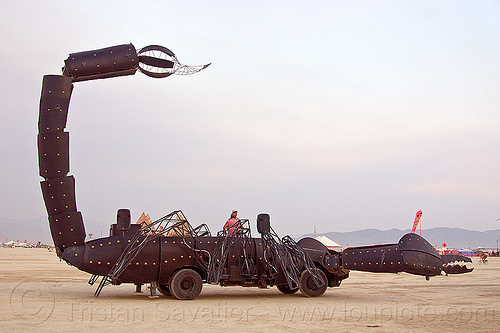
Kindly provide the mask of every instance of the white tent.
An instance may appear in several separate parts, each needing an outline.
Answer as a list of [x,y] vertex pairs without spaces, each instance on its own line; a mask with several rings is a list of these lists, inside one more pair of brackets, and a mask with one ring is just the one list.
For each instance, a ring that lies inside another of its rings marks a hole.
[[342,246],[325,236],[317,236],[315,239],[319,241],[325,245],[328,249],[337,250],[341,250],[342,248]]

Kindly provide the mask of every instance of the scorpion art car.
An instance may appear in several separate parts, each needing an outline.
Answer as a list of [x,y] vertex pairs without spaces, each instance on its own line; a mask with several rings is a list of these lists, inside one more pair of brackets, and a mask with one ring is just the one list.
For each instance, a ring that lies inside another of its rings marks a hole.
[[257,227],[260,237],[252,237],[248,219],[239,220],[234,232],[226,233],[222,231],[213,237],[206,225],[192,226],[181,211],[175,211],[151,223],[145,224],[131,224],[129,209],[118,209],[117,222],[110,227],[110,236],[85,242],[86,236],[82,215],[77,209],[75,194],[75,178],[69,174],[69,133],[65,131],[70,100],[74,82],[130,75],[138,70],[151,77],[161,78],[176,74],[184,75],[198,72],[210,65],[188,66],[180,64],[173,52],[164,47],[155,45],[136,50],[132,43],[102,49],[71,54],[65,62],[62,75],[46,75],[43,79],[39,112],[38,135],[39,169],[42,178],[41,187],[47,211],[50,228],[57,255],[71,265],[91,274],[89,281],[91,285],[101,279],[95,292],[96,297],[108,284],[134,283],[138,289],[144,284],[150,284],[151,297],[157,291],[184,300],[195,299],[200,293],[204,282],[224,286],[252,286],[265,288],[275,285],[282,293],[291,294],[300,291],[309,297],[322,295],[328,287],[337,287],[349,274],[349,270],[396,273],[405,272],[429,277],[439,275],[464,273],[472,270],[463,265],[451,263],[471,260],[466,257],[454,255],[441,255],[423,238],[413,233],[403,236],[398,243],[393,244],[348,248],[340,252],[332,251],[315,239],[306,237],[296,242],[289,236],[279,237],[270,226],[270,216],[264,213],[257,216]]

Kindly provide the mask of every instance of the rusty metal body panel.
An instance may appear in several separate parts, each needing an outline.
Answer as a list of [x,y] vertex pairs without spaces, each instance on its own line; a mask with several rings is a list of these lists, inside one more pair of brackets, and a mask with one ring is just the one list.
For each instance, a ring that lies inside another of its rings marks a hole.
[[379,245],[362,247],[346,248],[342,253],[342,257],[343,267],[349,269],[354,270],[375,272],[382,273],[395,273],[403,271],[403,261],[399,247],[395,244],[390,244],[386,245]]

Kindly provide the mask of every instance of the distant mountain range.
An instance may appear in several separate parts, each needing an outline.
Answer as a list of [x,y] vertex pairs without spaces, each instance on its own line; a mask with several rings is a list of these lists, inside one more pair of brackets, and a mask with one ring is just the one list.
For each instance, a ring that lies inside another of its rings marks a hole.
[[[495,230],[481,231],[466,230],[459,228],[438,227],[429,229],[422,230],[422,236],[436,247],[441,247],[445,242],[448,248],[469,248],[474,249],[481,247],[496,249],[497,245],[497,241],[500,237],[500,229]],[[410,229],[403,230],[397,229],[384,230],[372,229],[361,230],[348,232],[333,232],[318,234],[328,237],[344,247],[351,246],[356,246],[380,244],[397,243],[403,235],[410,232]]]
[[[422,236],[436,247],[441,247],[444,242],[450,248],[469,248],[474,249],[481,247],[496,249],[497,243],[497,239],[500,239],[500,229],[495,230],[481,231],[466,230],[460,228],[439,227],[435,228],[422,230]],[[0,217],[0,242],[5,242],[11,240],[27,241],[35,243],[39,241],[48,244],[52,244],[52,240],[49,229],[47,217],[41,217],[34,220],[17,220]],[[403,230],[397,229],[384,230],[372,229],[361,230],[348,232],[332,232],[317,234],[328,237],[344,247],[380,244],[397,243],[402,236],[410,231],[410,229]],[[108,235],[109,225],[115,222],[107,223],[85,220],[85,226],[87,235],[93,234],[94,238]],[[310,234],[305,236],[314,236]]]

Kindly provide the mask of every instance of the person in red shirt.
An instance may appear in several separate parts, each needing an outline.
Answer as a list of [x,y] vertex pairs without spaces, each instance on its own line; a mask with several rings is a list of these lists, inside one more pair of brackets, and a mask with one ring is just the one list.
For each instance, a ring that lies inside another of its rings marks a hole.
[[237,217],[237,213],[239,213],[235,210],[233,210],[230,217],[226,222],[223,227],[224,232],[228,235],[231,236],[236,236],[239,231],[240,226],[238,222],[239,222],[239,218]]

